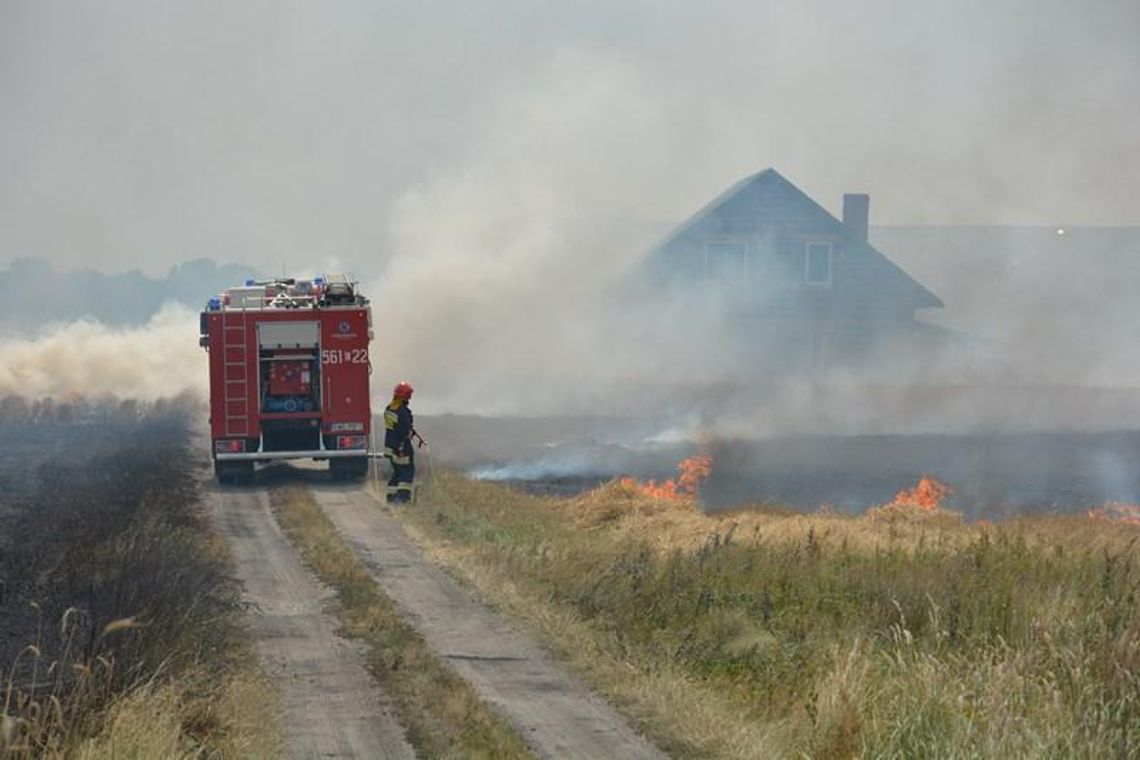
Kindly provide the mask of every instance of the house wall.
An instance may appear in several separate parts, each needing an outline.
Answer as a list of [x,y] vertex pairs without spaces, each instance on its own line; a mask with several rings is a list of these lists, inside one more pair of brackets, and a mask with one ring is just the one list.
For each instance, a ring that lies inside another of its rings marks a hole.
[[[745,348],[771,358],[781,366],[800,368],[852,361],[892,342],[912,342],[915,307],[907,294],[891,291],[885,281],[882,257],[863,242],[849,236],[843,225],[797,191],[789,192],[782,183],[760,181],[744,187],[657,250],[650,262],[652,273],[674,289],[715,299],[729,310],[727,324]],[[808,245],[826,246],[830,251],[830,267],[824,282],[809,282]],[[737,262],[733,251],[741,251]]]

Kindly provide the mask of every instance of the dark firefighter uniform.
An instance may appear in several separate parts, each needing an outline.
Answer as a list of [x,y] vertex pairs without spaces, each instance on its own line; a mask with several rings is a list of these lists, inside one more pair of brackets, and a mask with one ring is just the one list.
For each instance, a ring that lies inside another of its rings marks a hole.
[[415,476],[414,451],[412,439],[414,433],[413,415],[409,407],[410,391],[406,396],[402,394],[395,396],[386,408],[384,414],[385,432],[384,455],[392,461],[393,473],[388,482],[387,497],[388,502],[410,502],[412,498],[413,484]]

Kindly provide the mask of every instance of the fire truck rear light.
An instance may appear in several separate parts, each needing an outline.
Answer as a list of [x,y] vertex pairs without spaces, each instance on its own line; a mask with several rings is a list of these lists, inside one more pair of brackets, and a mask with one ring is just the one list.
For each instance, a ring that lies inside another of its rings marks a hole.
[[215,441],[215,449],[217,453],[239,453],[245,451],[245,441],[241,439],[231,439],[229,440],[219,440]]
[[360,435],[343,435],[337,437],[337,449],[361,449],[366,448],[367,442],[366,436]]

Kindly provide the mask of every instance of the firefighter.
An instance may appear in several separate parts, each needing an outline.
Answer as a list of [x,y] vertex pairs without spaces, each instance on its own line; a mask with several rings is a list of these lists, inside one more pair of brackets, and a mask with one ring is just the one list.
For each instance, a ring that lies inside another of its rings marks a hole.
[[391,401],[384,411],[385,435],[383,455],[392,461],[393,473],[388,482],[387,495],[387,502],[411,502],[415,472],[413,438],[418,436],[413,426],[413,415],[408,405],[414,390],[408,382],[401,381],[394,387]]

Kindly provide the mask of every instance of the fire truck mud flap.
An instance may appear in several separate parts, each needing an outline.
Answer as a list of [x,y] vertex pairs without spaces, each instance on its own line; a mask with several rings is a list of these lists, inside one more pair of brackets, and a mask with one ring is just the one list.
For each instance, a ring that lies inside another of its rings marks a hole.
[[216,461],[214,464],[217,481],[223,485],[239,485],[253,483],[254,463],[250,461]]

